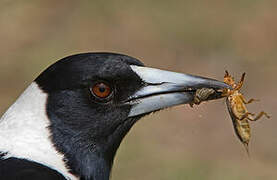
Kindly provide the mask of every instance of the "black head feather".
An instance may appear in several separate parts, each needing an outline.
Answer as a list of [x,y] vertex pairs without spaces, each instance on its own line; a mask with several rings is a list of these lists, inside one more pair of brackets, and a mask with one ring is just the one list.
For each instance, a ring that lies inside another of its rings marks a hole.
[[[70,56],[65,58],[52,65],[35,80],[38,85],[48,94],[47,109],[47,114],[51,122],[50,129],[52,133],[52,140],[57,150],[65,155],[65,160],[72,173],[88,179],[108,179],[116,151],[124,137],[139,117],[133,118],[127,118],[131,107],[123,103],[132,94],[143,86],[143,81],[131,70],[130,65],[144,66],[139,60],[127,56],[118,54],[106,53],[87,53]],[[100,102],[93,98],[90,89],[93,84],[101,81],[107,82],[111,86],[113,93],[112,98],[107,102]]]

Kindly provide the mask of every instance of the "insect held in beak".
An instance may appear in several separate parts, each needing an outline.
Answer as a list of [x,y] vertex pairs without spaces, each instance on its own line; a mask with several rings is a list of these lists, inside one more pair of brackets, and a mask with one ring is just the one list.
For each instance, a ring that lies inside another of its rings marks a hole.
[[207,99],[212,95],[216,93],[216,91],[214,89],[210,88],[200,88],[202,89],[197,89],[195,94],[193,102],[190,103],[190,105],[192,108],[194,104],[198,105],[203,101],[209,100]]
[[255,114],[248,112],[246,105],[258,100],[254,99],[250,99],[249,101],[246,100],[243,95],[239,92],[242,87],[245,76],[245,72],[243,74],[240,81],[236,84],[233,77],[229,75],[228,71],[225,71],[224,81],[225,83],[230,85],[233,89],[224,89],[222,95],[227,97],[226,100],[227,107],[232,120],[234,129],[236,134],[239,139],[243,144],[249,156],[249,153],[248,146],[251,136],[249,121],[257,121],[263,116],[270,118],[268,114],[263,111],[262,111],[255,117],[254,118]]

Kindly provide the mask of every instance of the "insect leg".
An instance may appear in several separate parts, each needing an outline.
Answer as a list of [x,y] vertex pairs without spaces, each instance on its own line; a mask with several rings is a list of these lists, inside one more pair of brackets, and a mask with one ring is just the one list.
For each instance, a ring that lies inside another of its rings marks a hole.
[[250,116],[249,118],[249,115],[254,116],[255,114],[249,112],[245,113],[241,118],[237,118],[240,120],[246,119],[245,118],[249,120]]
[[246,73],[243,73],[241,79],[237,85],[235,89],[238,90],[240,90],[243,84],[243,83],[245,76]]
[[244,101],[245,104],[249,104],[255,101],[261,101],[258,99],[253,99],[253,98],[247,101]]
[[248,120],[252,121],[256,121],[260,119],[263,115],[267,117],[268,118],[270,118],[270,116],[266,113],[263,111],[261,112],[254,118],[247,117]]
[[243,95],[239,95],[239,96],[242,100],[244,104],[249,104],[255,101],[259,101],[259,99],[253,99],[253,98],[247,101],[244,97]]
[[228,71],[226,69],[225,72],[225,76],[223,77],[229,77],[230,76]]

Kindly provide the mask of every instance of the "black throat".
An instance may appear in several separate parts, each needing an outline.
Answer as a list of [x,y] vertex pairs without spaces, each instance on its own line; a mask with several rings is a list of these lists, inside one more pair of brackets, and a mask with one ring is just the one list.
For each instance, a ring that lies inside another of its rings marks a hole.
[[[115,127],[113,133],[106,137],[96,140],[89,131],[85,131],[76,133],[71,130],[73,129],[67,129],[64,125],[62,129],[61,126],[56,126],[55,123],[49,127],[52,133],[52,141],[57,150],[65,156],[64,160],[71,173],[79,177],[83,180],[109,180],[112,168],[115,155],[118,148],[121,142],[124,137],[139,118],[138,116],[137,118],[129,119]],[[54,117],[50,115],[52,120]],[[54,121],[56,122],[59,120],[55,119]]]

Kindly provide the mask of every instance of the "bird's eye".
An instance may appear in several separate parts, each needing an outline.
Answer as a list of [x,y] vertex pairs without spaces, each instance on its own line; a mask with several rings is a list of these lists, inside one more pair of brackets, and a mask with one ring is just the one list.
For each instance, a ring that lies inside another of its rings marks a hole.
[[94,84],[90,89],[92,94],[98,98],[103,99],[104,99],[110,96],[112,92],[112,91],[111,87],[107,84],[103,82],[101,82]]

